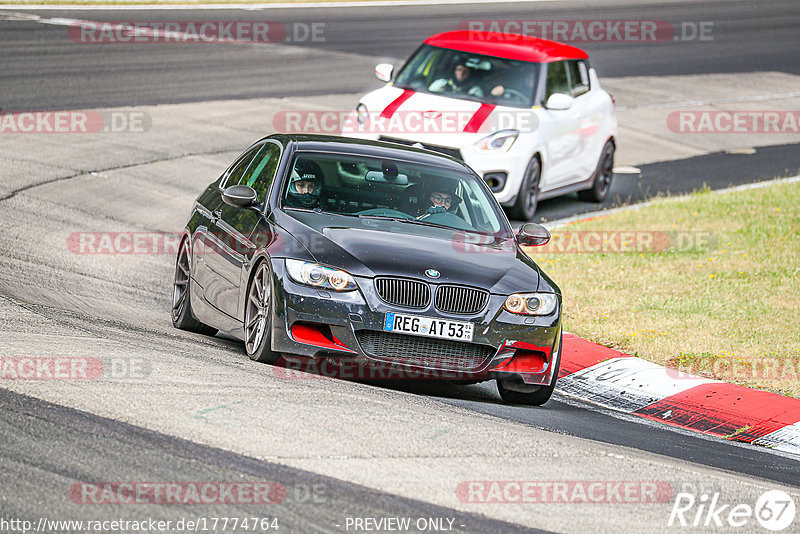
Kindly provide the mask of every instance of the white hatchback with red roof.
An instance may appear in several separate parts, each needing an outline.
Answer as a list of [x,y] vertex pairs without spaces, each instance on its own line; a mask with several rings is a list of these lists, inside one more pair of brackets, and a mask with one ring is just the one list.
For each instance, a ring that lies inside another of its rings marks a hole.
[[376,76],[387,85],[364,96],[358,105],[347,134],[356,137],[383,140],[430,149],[463,160],[481,176],[512,218],[526,220],[532,218],[539,200],[575,192],[584,200],[599,202],[606,198],[611,187],[617,124],[612,98],[601,87],[594,69],[590,67],[587,54],[581,49],[557,42],[519,35],[470,31],[454,31],[430,36],[393,77],[393,65],[383,64],[376,66]]

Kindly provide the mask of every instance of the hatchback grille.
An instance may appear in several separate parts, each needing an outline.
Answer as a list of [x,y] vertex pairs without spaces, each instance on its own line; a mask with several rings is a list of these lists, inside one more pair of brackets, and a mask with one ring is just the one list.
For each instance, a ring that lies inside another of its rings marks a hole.
[[410,308],[424,308],[428,306],[431,298],[431,293],[429,285],[423,282],[398,278],[376,278],[375,283],[378,294],[382,300],[390,304]]
[[464,371],[478,371],[495,352],[493,347],[479,344],[460,342],[409,335],[366,330],[360,330],[355,333],[359,343],[364,351],[369,355],[385,361],[405,365],[427,368]]
[[439,311],[461,314],[473,314],[482,310],[486,305],[489,297],[488,292],[468,287],[449,285],[443,285],[438,287],[435,297],[435,306]]

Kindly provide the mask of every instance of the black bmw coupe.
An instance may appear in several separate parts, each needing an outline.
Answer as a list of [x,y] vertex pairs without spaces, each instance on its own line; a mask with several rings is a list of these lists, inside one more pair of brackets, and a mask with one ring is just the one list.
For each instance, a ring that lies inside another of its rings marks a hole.
[[270,135],[251,146],[196,199],[178,251],[171,318],[175,327],[207,334],[222,332],[242,340],[249,357],[260,362],[327,362],[335,366],[365,366],[387,370],[390,378],[416,377],[476,382],[495,379],[503,401],[516,404],[542,405],[549,399],[556,384],[560,360],[562,299],[559,288],[519,247],[546,244],[550,234],[541,226],[528,222],[515,234],[494,196],[478,175],[460,161],[433,152],[394,144],[324,136]]

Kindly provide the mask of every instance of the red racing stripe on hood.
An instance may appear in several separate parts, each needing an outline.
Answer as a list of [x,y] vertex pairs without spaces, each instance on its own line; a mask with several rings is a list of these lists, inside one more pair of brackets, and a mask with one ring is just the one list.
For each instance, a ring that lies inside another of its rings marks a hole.
[[411,97],[415,92],[406,88],[401,95],[400,95],[387,106],[383,111],[379,117],[388,119],[392,117],[396,110]]
[[487,104],[481,104],[481,105],[464,128],[464,132],[470,133],[474,133],[478,132],[480,128],[496,106]]

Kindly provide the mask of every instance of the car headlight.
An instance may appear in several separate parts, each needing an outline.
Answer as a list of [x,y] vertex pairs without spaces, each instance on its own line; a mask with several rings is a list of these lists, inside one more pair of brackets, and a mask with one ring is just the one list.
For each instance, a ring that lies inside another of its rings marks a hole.
[[536,315],[543,316],[551,314],[555,309],[558,303],[557,295],[550,293],[516,293],[509,296],[505,301],[504,308],[511,313],[525,315]]
[[478,141],[475,146],[476,150],[481,151],[486,151],[505,152],[509,150],[517,138],[520,132],[517,130],[500,130]]
[[359,125],[362,125],[366,123],[369,117],[368,111],[366,107],[363,103],[359,103],[356,108],[356,118]]
[[330,289],[336,291],[350,291],[356,289],[356,283],[350,274],[344,271],[326,266],[316,263],[290,259],[286,259],[287,272],[290,278],[297,283],[317,288],[326,289]]

